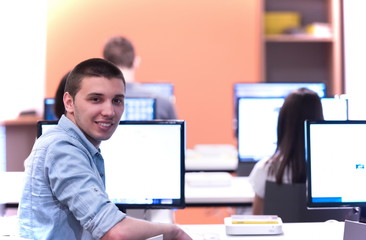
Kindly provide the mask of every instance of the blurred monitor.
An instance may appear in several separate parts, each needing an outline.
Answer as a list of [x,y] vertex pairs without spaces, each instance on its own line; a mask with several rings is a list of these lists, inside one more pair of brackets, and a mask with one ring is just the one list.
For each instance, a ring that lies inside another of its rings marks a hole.
[[140,97],[138,98],[125,98],[125,108],[121,120],[154,120],[156,117],[156,99],[154,98],[146,98]]
[[45,98],[44,101],[44,109],[43,116],[44,120],[58,120],[54,112],[54,108],[55,100],[54,98]]
[[237,108],[237,104],[238,98],[242,97],[253,98],[283,98],[293,91],[300,88],[307,88],[317,93],[320,98],[326,97],[326,85],[323,83],[235,83],[233,86],[234,115],[233,120],[234,135],[237,137],[238,134],[237,129],[238,131],[237,121],[238,117]]
[[[261,159],[270,157],[275,152],[277,141],[277,124],[279,112],[284,102],[284,98],[238,98],[238,154],[239,162],[255,162]],[[322,98],[323,113],[326,120],[348,120],[348,100],[343,98]]]
[[[185,166],[184,168],[185,150],[185,122],[180,120],[167,121],[161,120],[153,121],[121,121],[114,134],[110,139],[102,142],[100,148],[105,162],[106,180],[106,187],[110,200],[114,203],[122,210],[130,209],[169,208],[183,208],[185,205],[184,184]],[[38,137],[57,125],[57,121],[40,121],[37,125]]]

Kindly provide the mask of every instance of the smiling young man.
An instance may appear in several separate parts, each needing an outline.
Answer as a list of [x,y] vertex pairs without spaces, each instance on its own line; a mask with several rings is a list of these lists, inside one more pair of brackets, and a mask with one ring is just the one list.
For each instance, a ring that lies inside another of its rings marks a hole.
[[27,239],[144,239],[161,234],[167,239],[187,240],[192,239],[176,225],[153,223],[128,217],[109,201],[105,188],[104,161],[99,149],[101,142],[110,138],[117,127],[124,110],[125,82],[121,71],[111,63],[102,59],[95,58],[81,62],[70,72],[65,86],[64,101],[66,114],[61,117],[57,126],[43,134],[36,142],[26,162],[26,180],[19,207],[19,214],[20,236]]

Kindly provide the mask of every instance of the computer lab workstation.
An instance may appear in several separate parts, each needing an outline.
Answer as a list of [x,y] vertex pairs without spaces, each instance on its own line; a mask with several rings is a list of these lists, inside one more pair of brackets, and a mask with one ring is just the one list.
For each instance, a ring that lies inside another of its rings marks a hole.
[[[328,239],[358,240],[365,236],[366,195],[362,184],[365,180],[364,144],[366,133],[366,118],[357,116],[355,109],[364,108],[363,98],[356,99],[349,93],[361,92],[365,89],[345,82],[346,95],[331,95],[333,86],[318,82],[306,83],[271,82],[249,83],[241,78],[234,84],[230,85],[232,106],[234,110],[232,132],[237,144],[200,144],[187,148],[186,142],[191,136],[186,131],[192,126],[189,120],[155,120],[155,100],[151,98],[127,98],[125,112],[113,138],[102,144],[101,151],[105,159],[107,190],[112,202],[127,214],[153,221],[168,221],[177,223],[194,239]],[[281,186],[267,181],[264,216],[251,216],[254,193],[248,177],[257,161],[271,157],[276,147],[276,126],[279,110],[289,92],[300,87],[306,87],[316,92],[321,98],[325,121],[305,121],[305,148],[307,171],[306,183]],[[26,112],[19,119],[4,121],[0,130],[0,143],[5,149],[0,156],[6,163],[5,172],[0,172],[0,239],[16,239],[16,208],[19,202],[23,176],[23,161],[29,153],[34,140],[53,128],[57,122],[52,111],[53,98],[45,98],[44,115],[40,117],[29,116]],[[299,41],[307,50],[307,44],[336,46],[338,42],[330,40],[288,40],[278,41],[275,37],[265,41],[271,55],[276,48],[272,46],[297,45]],[[198,215],[194,215],[196,209],[205,209],[200,214],[221,220],[213,224],[200,219]],[[332,83],[334,76],[324,74],[325,83]],[[363,79],[362,75],[350,74],[345,79]],[[354,63],[345,65],[353,69],[365,69]],[[224,214],[216,209],[230,209],[230,214]],[[180,218],[185,213],[190,214],[188,218]],[[178,80],[176,87],[184,86]],[[339,1],[326,1],[332,5]],[[337,55],[329,49],[329,55]],[[358,34],[354,39],[363,39]],[[172,84],[168,89],[170,97]],[[268,64],[269,71],[273,65]],[[245,52],[238,48],[237,52]],[[319,61],[325,60],[320,56]]]
[[[186,147],[186,124],[184,120],[154,120],[154,101],[143,99],[126,99],[126,113],[112,138],[101,145],[101,150],[105,160],[107,191],[111,199],[121,210],[133,215],[142,211],[142,217],[155,221],[167,220],[151,213],[160,209],[170,212],[168,221],[174,221],[174,212],[189,207],[220,207],[225,206],[250,208],[254,195],[247,178],[251,169],[258,160],[270,157],[275,147],[276,120],[284,98],[290,92],[301,87],[306,87],[318,93],[322,100],[325,121],[306,121],[306,156],[308,167],[307,189],[303,185],[295,190],[275,189],[274,200],[279,194],[288,195],[288,202],[281,202],[281,196],[266,208],[266,216],[278,215],[281,219],[269,226],[268,220],[256,219],[251,224],[234,222],[229,216],[222,220],[222,224],[184,224],[180,225],[195,239],[266,239],[274,237],[281,239],[307,239],[311,237],[342,239],[345,231],[354,233],[358,228],[359,220],[363,213],[365,194],[361,192],[365,166],[364,159],[357,157],[366,155],[362,146],[366,133],[366,121],[349,121],[348,116],[348,102],[346,98],[326,98],[326,85],[305,83],[297,84],[258,84],[238,83],[233,86],[236,108],[234,133],[237,134],[238,143],[237,147],[222,145],[200,145],[188,151]],[[22,184],[22,172],[3,172],[0,176],[1,189],[7,194],[1,195],[0,201],[4,207],[17,205]],[[57,120],[43,120],[37,121],[35,138],[39,137],[49,129],[56,126]],[[3,235],[11,235],[15,233],[15,215],[3,217],[9,220],[1,224],[7,228],[1,230]],[[350,220],[353,225],[345,225],[345,219]],[[263,133],[260,139],[255,138],[259,131]],[[258,108],[262,109],[259,117],[255,112]],[[45,105],[45,112],[53,108]],[[3,215],[10,210],[2,208]],[[233,213],[232,217],[245,215]],[[259,224],[260,228],[251,228]],[[300,231],[303,238],[299,238]],[[43,116],[53,115],[48,113]],[[240,221],[250,221],[246,219]]]

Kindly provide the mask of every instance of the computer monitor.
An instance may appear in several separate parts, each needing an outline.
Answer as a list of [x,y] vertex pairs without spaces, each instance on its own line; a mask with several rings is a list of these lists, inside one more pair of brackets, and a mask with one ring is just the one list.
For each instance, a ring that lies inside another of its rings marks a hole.
[[237,129],[238,128],[237,123],[238,120],[237,105],[238,98],[242,97],[253,98],[283,98],[293,91],[300,88],[307,88],[317,93],[319,97],[323,98],[326,97],[326,85],[323,83],[235,83],[233,86],[234,93],[233,91],[234,113],[233,121],[234,135],[237,137],[238,134]]
[[124,112],[122,116],[122,120],[152,120],[156,119],[156,99],[154,98],[143,98],[145,97],[134,98],[128,97],[130,98],[125,98],[125,107]]
[[[183,208],[185,205],[184,182],[185,168],[184,164],[185,154],[185,122],[181,120],[156,120],[152,121],[121,121],[114,134],[110,139],[102,142],[100,148],[105,161],[106,183],[106,189],[110,199],[114,203],[122,210],[131,209],[146,209]],[[37,123],[38,137],[49,129],[56,126],[57,121],[41,121]]]
[[[156,99],[154,98],[141,97],[137,98],[127,97],[129,98],[125,98],[125,106],[124,113],[122,116],[122,120],[152,120],[156,119]],[[59,120],[55,115],[54,110],[55,98],[44,98],[44,120]]]
[[53,98],[45,98],[44,101],[44,112],[43,114],[44,120],[56,120],[58,119],[55,114],[54,109],[55,99]]
[[350,121],[305,121],[305,156],[307,167],[308,200],[307,205],[311,208],[320,208],[361,207],[361,218],[365,219],[366,211],[366,192],[364,188],[366,180],[366,121],[356,120]]
[[[275,151],[277,144],[277,124],[279,112],[284,102],[284,98],[238,98],[238,154],[239,162],[255,162],[261,159],[270,157]],[[325,120],[348,120],[348,100],[344,98],[321,98]]]
[[155,93],[156,95],[165,97],[171,99],[175,98],[174,97],[174,84],[172,83],[142,83],[143,88],[147,89],[147,90]]

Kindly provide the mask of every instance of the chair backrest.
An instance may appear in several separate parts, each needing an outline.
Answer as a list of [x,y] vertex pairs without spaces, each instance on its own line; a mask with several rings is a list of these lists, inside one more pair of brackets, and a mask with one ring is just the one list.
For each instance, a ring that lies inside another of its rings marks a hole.
[[307,209],[306,185],[305,183],[285,184],[278,184],[269,180],[266,183],[264,203],[264,215],[277,215],[281,218],[283,222],[321,222],[329,220],[334,220],[343,221],[347,219],[351,219],[358,220],[358,216],[353,209]]

